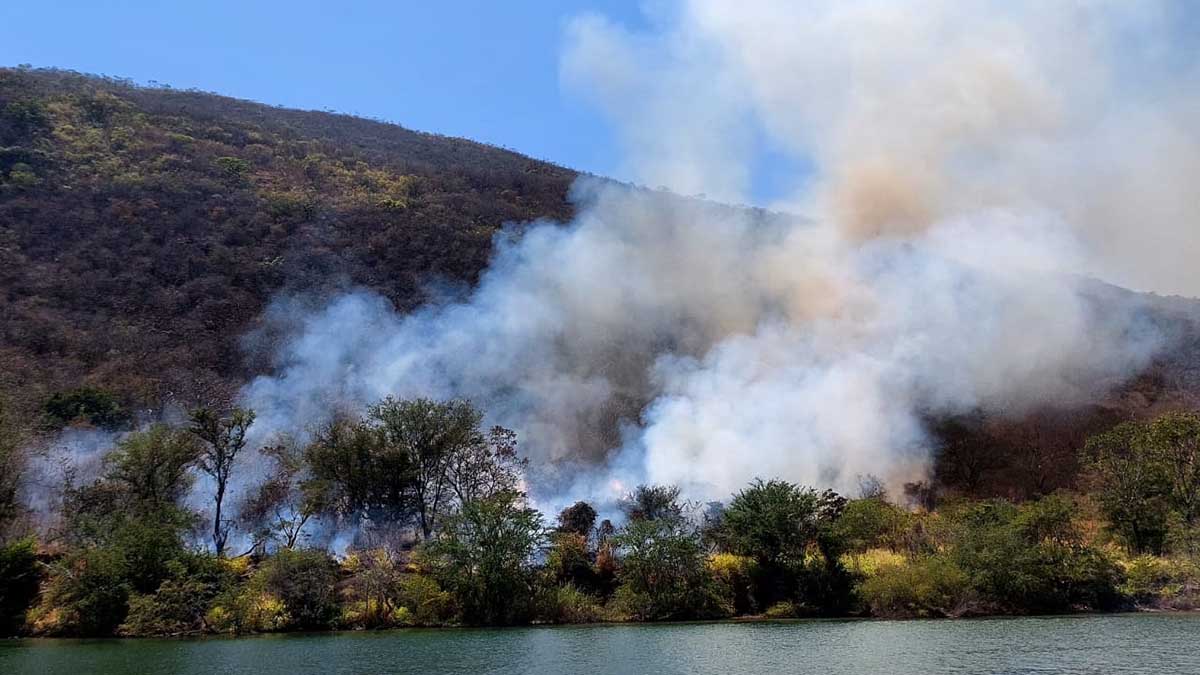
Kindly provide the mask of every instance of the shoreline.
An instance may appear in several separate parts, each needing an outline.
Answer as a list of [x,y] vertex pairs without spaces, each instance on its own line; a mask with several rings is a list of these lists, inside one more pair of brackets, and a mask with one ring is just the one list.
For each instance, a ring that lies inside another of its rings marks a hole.
[[917,622],[946,623],[1031,619],[1075,619],[1109,617],[1133,617],[1153,615],[1168,616],[1200,616],[1200,608],[1180,609],[1138,608],[1111,612],[1085,612],[1042,614],[989,614],[955,617],[880,617],[864,616],[771,618],[759,615],[705,620],[651,621],[621,621],[574,623],[533,623],[518,625],[491,625],[398,626],[369,629],[336,629],[324,631],[286,631],[233,634],[229,633],[196,633],[173,635],[107,636],[78,637],[60,636],[11,636],[0,640],[0,644],[23,642],[50,643],[79,643],[116,642],[236,640],[260,638],[304,637],[359,635],[377,635],[404,632],[508,631],[526,629],[542,629],[681,626],[735,624],[796,624],[819,623],[912,623]]

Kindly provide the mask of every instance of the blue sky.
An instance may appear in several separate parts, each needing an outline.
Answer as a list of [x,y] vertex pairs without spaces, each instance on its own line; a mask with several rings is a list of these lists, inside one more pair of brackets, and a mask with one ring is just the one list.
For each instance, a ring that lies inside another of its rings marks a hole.
[[81,0],[41,0],[32,2],[0,2],[0,65],[51,66],[210,91],[289,107],[333,110],[386,119],[414,129],[472,138],[587,171],[611,175],[618,162],[611,129],[595,110],[559,86],[558,63],[565,21],[583,11],[597,11],[633,27],[643,22],[637,0],[546,0],[425,2],[372,0],[340,2],[322,1],[205,0],[196,2]]

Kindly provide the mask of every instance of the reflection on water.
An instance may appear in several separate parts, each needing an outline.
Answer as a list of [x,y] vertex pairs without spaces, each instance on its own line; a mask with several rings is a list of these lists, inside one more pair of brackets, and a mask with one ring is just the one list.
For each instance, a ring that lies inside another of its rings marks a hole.
[[1119,615],[944,621],[818,621],[398,631],[186,640],[27,640],[0,642],[0,674],[53,673],[117,675],[127,673],[243,673],[249,675],[299,675],[303,673],[471,673],[547,675],[565,673],[713,673],[776,673],[921,675],[1003,673],[1200,675],[1200,614]]

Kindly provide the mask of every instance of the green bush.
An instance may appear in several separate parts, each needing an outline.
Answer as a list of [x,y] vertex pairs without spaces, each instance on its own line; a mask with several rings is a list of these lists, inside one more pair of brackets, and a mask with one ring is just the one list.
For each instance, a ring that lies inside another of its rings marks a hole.
[[49,635],[104,636],[115,634],[118,627],[126,618],[131,590],[129,582],[129,565],[123,553],[115,548],[104,547],[79,550],[58,563],[47,593],[31,617],[35,632]]
[[618,577],[620,583],[613,600],[613,606],[619,613],[632,619],[650,621],[724,617],[732,614],[734,608],[726,599],[708,567],[706,557],[698,534],[672,520],[635,520],[614,538],[622,553]]
[[440,585],[455,597],[464,622],[475,624],[511,624],[526,622],[534,612],[535,578],[534,556],[544,543],[545,535],[540,513],[527,507],[522,493],[503,491],[491,497],[467,502],[458,513],[446,519],[441,534],[425,548],[424,558]]
[[538,605],[538,619],[547,623],[568,624],[596,623],[605,619],[604,608],[599,599],[569,584],[545,588],[539,596]]
[[882,499],[876,498],[850,500],[833,526],[835,533],[844,543],[846,550],[857,553],[877,548],[899,549],[903,543],[904,533],[910,519],[909,514],[900,508]]
[[40,579],[34,539],[27,539],[14,542],[0,547],[0,637],[14,635],[20,631],[24,625],[27,611],[37,596]]
[[208,629],[206,617],[219,593],[232,586],[234,579],[224,564],[213,556],[197,554],[186,562],[176,561],[171,566],[171,576],[161,583],[156,592],[148,594],[134,594],[130,597],[128,614],[120,629],[120,634],[136,636],[157,635],[176,635],[202,632]]
[[453,623],[457,611],[453,596],[441,588],[435,579],[424,575],[408,574],[402,577],[400,583],[400,601],[405,609],[409,611],[408,624],[424,626],[435,626]]
[[116,430],[128,424],[132,415],[123,407],[112,393],[96,388],[82,387],[66,391],[56,393],[43,403],[43,411],[47,426],[58,429],[78,421],[84,421],[94,426],[109,430]]
[[972,588],[983,598],[1011,611],[1040,613],[1112,608],[1121,603],[1117,587],[1121,580],[1121,572],[1112,559],[1102,551],[1085,543],[1073,520],[1074,504],[1064,497],[1052,496],[1017,507],[1000,500],[972,504],[953,515],[951,556],[958,567],[969,576]]
[[767,608],[763,615],[765,618],[774,620],[783,619],[795,618],[801,615],[802,611],[795,603],[788,601],[783,601],[774,604]]
[[942,557],[925,557],[913,561],[897,564],[884,565],[863,581],[858,588],[859,595],[873,616],[888,617],[929,617],[954,615],[969,593],[969,580],[967,575],[950,560]]
[[335,563],[324,551],[312,550],[291,550],[283,549],[268,559],[256,573],[261,580],[263,590],[280,601],[286,614],[289,626],[301,629],[318,629],[329,628],[340,612],[336,590],[337,568]]
[[1140,606],[1168,609],[1191,609],[1200,605],[1200,567],[1196,562],[1186,559],[1161,558],[1143,554],[1124,563],[1125,579],[1119,590]]

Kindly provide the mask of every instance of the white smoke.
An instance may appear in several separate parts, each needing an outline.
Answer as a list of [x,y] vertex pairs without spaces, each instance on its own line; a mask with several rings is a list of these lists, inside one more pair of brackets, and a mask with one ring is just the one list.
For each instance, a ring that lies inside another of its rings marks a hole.
[[303,429],[338,405],[360,406],[386,395],[470,398],[520,435],[542,492],[596,492],[634,481],[681,483],[693,496],[723,497],[758,475],[846,489],[858,474],[875,473],[895,484],[926,470],[925,416],[982,408],[1008,410],[1093,396],[1142,368],[1160,342],[1128,306],[1095,304],[1084,274],[1142,290],[1197,294],[1200,279],[1189,271],[1200,246],[1195,197],[1200,167],[1200,76],[1173,27],[1183,7],[1173,3],[920,1],[738,2],[694,0],[654,6],[653,28],[636,34],[593,15],[569,27],[563,79],[610,115],[626,147],[626,174],[643,183],[735,201],[748,200],[758,140],[816,168],[774,211],[805,213],[809,219],[729,207],[593,180],[575,185],[578,216],[571,224],[537,223],[499,239],[491,266],[469,297],[400,316],[383,299],[366,292],[351,293],[296,320],[296,305],[281,299],[271,312],[298,326],[278,358],[278,374],[251,382],[243,394],[267,430]]

